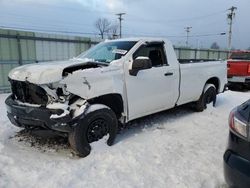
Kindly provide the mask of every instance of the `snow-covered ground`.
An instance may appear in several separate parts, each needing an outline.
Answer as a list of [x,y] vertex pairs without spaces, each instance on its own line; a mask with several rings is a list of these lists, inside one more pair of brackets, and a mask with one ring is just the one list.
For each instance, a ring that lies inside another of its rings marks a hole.
[[207,110],[201,113],[194,112],[187,107],[179,107],[173,110],[162,112],[133,122],[128,129],[123,130],[117,137],[116,144],[111,147],[106,146],[103,142],[94,143],[91,154],[85,158],[79,158],[72,155],[70,150],[65,142],[56,141],[55,143],[46,144],[34,141],[34,138],[17,133],[21,130],[13,126],[7,118],[4,103],[4,101],[7,95],[0,95],[0,187],[97,187],[123,187],[132,187],[183,188],[187,187],[194,188],[211,188],[226,187],[223,177],[223,162],[222,157],[226,146],[228,130],[228,115],[231,109],[250,98],[250,92],[235,92],[229,91],[218,96],[216,108],[210,106]]

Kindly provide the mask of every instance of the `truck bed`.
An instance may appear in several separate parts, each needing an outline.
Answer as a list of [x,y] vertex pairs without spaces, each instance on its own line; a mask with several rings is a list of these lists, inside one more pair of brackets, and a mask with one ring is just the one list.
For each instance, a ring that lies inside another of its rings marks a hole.
[[194,101],[198,100],[200,96],[203,89],[204,85],[208,80],[212,78],[217,79],[219,80],[218,93],[222,92],[224,88],[225,83],[227,83],[226,71],[227,71],[226,61],[217,61],[211,60],[207,61],[197,61],[193,62],[189,60],[190,61],[184,61],[181,63],[180,61],[180,97],[178,103],[178,104],[182,104],[186,103],[190,101]]
[[250,76],[249,68],[250,66],[250,60],[228,60],[228,65],[227,63],[228,69],[228,77],[237,76]]
[[234,76],[245,77],[249,77],[250,75],[250,51],[233,51],[227,63],[228,69],[228,77],[230,78]]

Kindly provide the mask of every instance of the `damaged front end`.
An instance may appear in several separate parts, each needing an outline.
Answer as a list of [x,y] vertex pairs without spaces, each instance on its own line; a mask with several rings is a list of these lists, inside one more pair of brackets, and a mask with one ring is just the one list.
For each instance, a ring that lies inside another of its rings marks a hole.
[[[7,108],[8,117],[13,124],[19,127],[23,127],[27,129],[38,129],[53,130],[64,134],[72,131],[79,122],[85,116],[85,112],[88,110],[89,106],[88,102],[93,103],[92,99],[104,95],[111,93],[109,92],[121,93],[122,87],[121,71],[120,69],[121,65],[111,66],[106,63],[96,62],[90,59],[73,59],[68,61],[35,64],[20,66],[10,71],[9,76],[9,80],[11,84],[12,93],[5,101]],[[114,82],[113,78],[118,78],[116,83],[114,86]],[[118,89],[118,91],[114,87],[115,85]]]
[[79,119],[81,118],[88,106],[87,100],[81,98],[66,91],[66,86],[58,83],[46,84],[38,85],[30,83],[26,81],[18,81],[10,79],[12,94],[7,98],[5,102],[7,107],[7,111],[8,117],[14,125],[28,129],[41,129],[52,130],[66,133],[71,131],[73,127],[77,125]]
[[13,80],[9,79],[11,86],[12,93],[14,98],[15,99],[20,102],[24,103],[37,104],[42,105],[46,105],[48,102],[48,98],[44,89],[34,84],[26,82]]

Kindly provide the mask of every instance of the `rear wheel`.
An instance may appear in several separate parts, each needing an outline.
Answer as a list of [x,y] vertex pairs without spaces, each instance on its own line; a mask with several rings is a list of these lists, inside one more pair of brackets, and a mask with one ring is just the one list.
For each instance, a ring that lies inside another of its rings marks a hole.
[[207,104],[211,103],[212,101],[214,106],[216,102],[216,96],[217,94],[215,85],[211,84],[206,84],[203,91],[202,95],[201,95],[199,100],[195,103],[195,107],[196,111],[201,112],[205,109],[207,108]]
[[106,135],[109,134],[109,139],[108,137],[107,143],[109,146],[113,144],[115,139],[118,127],[118,124],[116,116],[114,112],[108,107],[104,105],[99,104],[95,104],[90,106],[85,115],[82,119],[80,119],[78,124],[74,129],[69,135],[69,142],[72,148],[80,157],[84,157],[88,155],[90,153],[91,149],[90,143],[97,141],[101,139]]

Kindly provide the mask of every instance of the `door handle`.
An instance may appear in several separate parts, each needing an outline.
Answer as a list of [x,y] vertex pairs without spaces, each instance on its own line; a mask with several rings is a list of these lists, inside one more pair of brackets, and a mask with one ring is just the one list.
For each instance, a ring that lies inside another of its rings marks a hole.
[[163,75],[167,76],[172,76],[174,74],[172,72],[168,72]]

